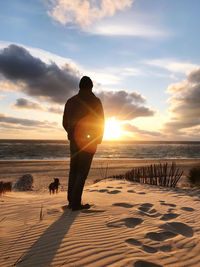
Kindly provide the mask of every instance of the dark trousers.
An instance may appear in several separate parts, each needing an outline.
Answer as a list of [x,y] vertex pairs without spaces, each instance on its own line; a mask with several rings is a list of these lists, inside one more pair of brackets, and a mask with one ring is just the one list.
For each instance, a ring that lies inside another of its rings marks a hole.
[[84,186],[86,178],[87,178],[90,168],[94,154],[95,153],[89,153],[79,148],[74,141],[70,141],[70,168],[68,186],[68,199],[69,203],[73,206],[79,206],[81,203],[81,199]]

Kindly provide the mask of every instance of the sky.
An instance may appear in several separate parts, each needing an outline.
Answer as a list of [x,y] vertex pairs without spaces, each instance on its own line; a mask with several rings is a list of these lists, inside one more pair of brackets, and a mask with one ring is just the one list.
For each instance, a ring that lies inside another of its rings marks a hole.
[[200,37],[199,33],[200,23],[199,16],[200,0],[72,0],[8,0],[0,2],[0,138],[25,139],[66,139],[66,134],[62,126],[62,117],[65,104],[68,98],[78,93],[78,86],[80,78],[84,75],[90,76],[94,84],[93,92],[100,98],[103,104],[106,120],[106,125],[104,139],[143,140],[154,141],[170,141],[175,140],[200,141],[200,68],[199,47]]

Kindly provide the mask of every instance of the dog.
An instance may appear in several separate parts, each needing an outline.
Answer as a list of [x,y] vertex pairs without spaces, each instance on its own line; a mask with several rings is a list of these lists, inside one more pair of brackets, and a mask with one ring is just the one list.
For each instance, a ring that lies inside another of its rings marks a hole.
[[59,179],[58,178],[54,178],[54,182],[50,183],[49,186],[49,193],[52,194],[50,193],[54,194],[55,192],[58,193],[58,188],[60,184]]

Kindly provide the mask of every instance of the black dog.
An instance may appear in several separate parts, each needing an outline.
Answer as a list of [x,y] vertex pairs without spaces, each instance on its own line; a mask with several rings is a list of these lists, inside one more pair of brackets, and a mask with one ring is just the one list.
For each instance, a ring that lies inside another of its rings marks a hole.
[[49,187],[49,191],[50,195],[52,192],[54,195],[55,192],[58,193],[58,187],[60,184],[59,179],[58,178],[54,178],[54,182],[50,183]]

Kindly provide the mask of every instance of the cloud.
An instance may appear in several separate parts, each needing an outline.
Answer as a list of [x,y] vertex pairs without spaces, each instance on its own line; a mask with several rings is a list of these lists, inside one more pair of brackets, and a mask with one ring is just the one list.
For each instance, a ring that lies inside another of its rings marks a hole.
[[126,67],[128,68],[121,69],[120,73],[122,74],[120,75],[127,76],[142,76],[146,74],[138,68]]
[[[113,16],[119,11],[123,11],[131,7],[135,0],[69,0],[49,0],[48,11],[48,15],[56,21],[63,25],[78,25],[84,31],[91,34],[111,36],[132,36],[149,38],[164,37],[171,35],[167,30],[160,29],[159,26],[151,25],[151,23],[145,23],[147,17],[151,17],[147,13],[145,16],[145,22],[138,22],[138,14],[136,14],[129,16],[129,20],[123,17],[118,16],[113,19]],[[133,17],[137,17],[137,21],[133,22]]]
[[198,65],[192,63],[180,61],[173,59],[152,59],[154,60],[149,60],[145,61],[146,64],[161,68],[165,69],[171,72],[180,73],[184,73],[188,72],[198,67]]
[[[27,95],[46,102],[61,105],[65,103],[68,98],[77,93],[80,76],[79,71],[76,70],[68,64],[62,67],[58,67],[55,63],[47,64],[40,59],[32,56],[25,48],[15,45],[9,45],[8,47],[1,50],[0,57],[0,74],[3,75],[2,85],[5,85],[6,90],[16,90],[21,91]],[[144,97],[135,92],[127,92],[124,90],[119,91],[111,91],[99,92],[97,95],[102,99],[107,116],[114,116],[118,118],[126,120],[145,116],[152,116],[155,112],[149,108],[142,105],[145,101]],[[13,106],[16,108],[21,108],[38,109],[58,113],[62,113],[60,107],[58,106],[51,107],[47,109],[35,102],[22,98],[17,100],[17,103]],[[135,69],[125,68],[123,75],[128,75],[137,71]]]
[[51,107],[47,108],[47,111],[53,113],[59,114],[63,114],[63,108],[57,107]]
[[144,97],[139,94],[135,92],[127,92],[123,90],[119,91],[107,91],[101,92],[97,94],[100,99],[102,100],[104,108],[105,108],[105,113],[107,117],[114,117],[120,120],[131,120],[140,117],[153,116],[155,112],[149,108],[141,105],[145,103],[145,101]]
[[[9,133],[14,133],[16,134],[18,132],[25,131],[23,130],[28,131],[26,130],[31,131],[37,130],[37,128],[33,126],[24,126],[13,124],[11,124],[0,122],[0,132],[5,133],[7,134],[5,135],[11,134]],[[41,132],[41,127],[40,130]]]
[[0,123],[4,123],[14,125],[24,126],[29,127],[29,126],[34,127],[32,126],[37,127],[54,128],[58,125],[57,124],[56,122],[52,122],[44,121],[34,120],[19,118],[14,117],[10,116],[0,113]]
[[63,109],[58,106],[54,107],[55,106],[49,107],[43,106],[37,102],[31,101],[25,98],[21,98],[17,99],[15,104],[12,105],[12,108],[21,109],[29,109],[43,111],[59,114],[61,114],[63,113]]
[[162,136],[164,135],[159,132],[153,131],[144,130],[140,129],[137,127],[129,123],[124,123],[126,124],[122,124],[123,131],[131,132],[132,133],[136,133],[140,135],[156,136]]
[[165,30],[166,31],[159,29],[159,28],[152,25],[139,23],[130,23],[122,21],[118,21],[114,22],[115,21],[112,21],[108,22],[103,22],[97,23],[86,29],[87,32],[98,35],[113,36],[128,36],[143,37],[148,38],[165,37],[169,35],[169,33]]
[[85,70],[87,76],[95,77],[96,84],[97,83],[106,86],[112,85],[116,85],[120,83],[123,79],[128,77],[129,76],[133,77],[134,76],[144,76],[145,74],[142,70],[138,68],[126,67],[106,67],[102,69],[89,69]]
[[0,54],[0,73],[8,80],[13,83],[19,83],[21,91],[31,96],[51,102],[54,102],[62,104],[66,102],[67,99],[77,91],[80,75],[78,71],[74,70],[74,68],[67,64],[60,69],[55,63],[47,64],[40,59],[32,56],[27,50],[22,47],[15,45],[9,45],[8,47],[3,49]]
[[[67,64],[66,63],[76,70],[78,69],[77,64],[69,58],[58,56],[58,55],[42,49],[32,47],[17,43],[14,43],[15,45],[23,48],[27,50],[33,57],[40,58],[43,62],[47,64],[52,64],[50,63],[54,62],[60,67],[61,67]],[[3,49],[7,47],[12,44],[10,42],[2,41],[0,41],[0,49]]]
[[113,73],[106,69],[102,70],[87,70],[86,72],[87,76],[91,77],[95,77],[96,84],[97,83],[101,85],[107,86],[112,85],[116,85],[120,82],[122,78],[117,75],[115,74],[117,73]]
[[[145,102],[145,98],[141,95],[135,92],[127,92],[123,90],[119,91],[102,91],[95,94],[102,100],[106,116],[109,117],[114,117],[120,120],[125,120],[134,119],[140,117],[153,116],[155,112],[149,108],[144,106]],[[31,109],[59,114],[63,114],[63,109],[59,106],[55,106],[47,107],[36,102],[29,100],[25,98],[18,98],[13,106],[12,104],[12,108],[23,109]]]
[[90,25],[95,21],[99,20],[105,17],[109,17],[114,15],[118,11],[122,11],[131,6],[134,1],[135,0],[79,0],[49,0],[49,6],[48,15],[60,23],[64,25],[69,24],[75,24],[80,26],[83,28]]
[[44,110],[44,109],[41,105],[37,103],[24,98],[20,98],[18,99],[17,99],[15,104],[11,106],[14,108],[23,109],[29,109]]
[[169,111],[171,116],[171,120],[164,125],[164,129],[169,132],[178,134],[180,130],[184,129],[184,131],[188,131],[188,128],[196,127],[200,125],[200,67],[191,72],[187,75],[186,79],[181,82],[170,85],[167,90],[168,93],[172,94],[172,97],[168,101],[171,105]]
[[[20,90],[23,86],[23,84],[19,82],[17,84],[13,82],[6,79],[0,74],[0,91],[5,92],[20,91]],[[1,70],[0,72],[1,74]]]
[[5,98],[6,95],[4,94],[0,94],[0,100],[4,98]]

